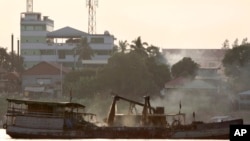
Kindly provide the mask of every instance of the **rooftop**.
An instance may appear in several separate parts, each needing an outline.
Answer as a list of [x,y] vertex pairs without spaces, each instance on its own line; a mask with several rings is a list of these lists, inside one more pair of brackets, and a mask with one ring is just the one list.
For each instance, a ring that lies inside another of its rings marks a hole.
[[8,102],[12,102],[16,104],[27,104],[25,105],[33,104],[46,105],[51,106],[55,106],[68,107],[81,108],[85,108],[85,106],[81,104],[69,102],[52,102],[40,101],[28,100],[12,99],[7,99]]
[[79,38],[83,36],[88,36],[89,34],[85,32],[75,29],[71,27],[68,26],[48,33],[47,32],[47,37],[52,38]]

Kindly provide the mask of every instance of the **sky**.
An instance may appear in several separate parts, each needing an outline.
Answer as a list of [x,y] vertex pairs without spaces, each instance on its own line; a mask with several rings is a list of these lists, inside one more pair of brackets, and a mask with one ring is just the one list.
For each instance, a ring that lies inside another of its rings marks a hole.
[[[101,34],[107,30],[117,38],[116,43],[120,40],[130,42],[140,36],[143,42],[157,46],[161,48],[177,48],[184,49],[188,48],[203,49],[218,49],[222,47],[222,44],[227,38],[231,45],[237,37],[240,43],[243,38],[248,37],[250,42],[250,0],[99,0],[97,9],[96,10],[96,33]],[[41,12],[43,16],[49,16],[49,18],[54,20],[54,30],[67,26],[69,26],[83,31],[88,32],[88,10],[86,6],[86,0],[33,0],[33,12]],[[20,38],[20,13],[26,11],[26,0],[0,0],[0,16],[1,20],[0,29],[0,46],[10,50],[11,46],[11,34],[14,34],[15,44],[16,49],[16,40]]]

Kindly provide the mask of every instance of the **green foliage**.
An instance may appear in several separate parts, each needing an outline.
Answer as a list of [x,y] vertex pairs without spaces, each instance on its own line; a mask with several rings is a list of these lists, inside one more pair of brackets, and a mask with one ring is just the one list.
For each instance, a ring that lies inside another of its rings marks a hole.
[[170,80],[170,72],[168,66],[163,64],[157,64],[156,57],[147,57],[145,60],[145,56],[140,53],[142,52],[132,51],[129,53],[117,53],[110,58],[109,62],[99,75],[99,81],[104,87],[123,95],[127,95],[133,97],[138,97],[143,96],[147,94],[151,94],[158,93],[163,87],[166,81]]
[[68,91],[72,88],[73,92],[79,97],[91,96],[95,95],[99,93],[114,91],[121,95],[129,97],[138,98],[150,94],[159,94],[160,90],[164,87],[164,85],[170,78],[170,73],[169,66],[166,65],[162,55],[161,54],[158,47],[152,45],[147,47],[147,43],[141,41],[140,36],[135,40],[134,40],[130,46],[133,49],[129,52],[125,51],[128,45],[127,41],[119,41],[119,47],[121,48],[121,52],[117,52],[112,55],[109,59],[107,64],[101,69],[97,71],[89,70],[75,71],[66,75],[65,79],[64,86],[64,91]]
[[148,43],[144,42],[142,42],[140,37],[136,38],[138,39],[133,40],[131,45],[130,46],[131,49],[135,52],[136,52],[137,55],[142,55],[140,56],[146,57],[147,56],[146,47],[144,46],[148,46]]
[[171,71],[173,77],[176,78],[181,76],[184,77],[189,77],[194,78],[199,67],[199,65],[192,60],[192,59],[188,57],[184,57],[184,58],[172,66]]
[[162,89],[164,87],[165,83],[171,79],[170,69],[169,66],[163,63],[158,59],[163,59],[159,56],[155,56],[157,57],[149,57],[147,60],[147,66],[148,70],[151,74],[152,76],[152,78],[157,86],[158,86],[159,89]]
[[119,47],[122,53],[125,53],[126,49],[127,51],[127,47],[129,44],[127,42],[127,40],[123,41],[119,41]]
[[227,50],[227,51],[222,62],[225,69],[224,71],[226,75],[230,78],[232,84],[234,84],[233,87],[236,91],[241,91],[250,88],[248,85],[250,81],[250,44],[242,44],[244,45],[237,46],[231,49]]
[[17,53],[16,55],[14,51],[13,56],[13,61],[12,59],[12,55],[11,51],[10,53],[7,53],[7,49],[5,48],[0,47],[0,66],[8,71],[12,71],[14,70],[18,72],[22,72],[24,70],[23,65],[23,58],[18,56]]
[[71,89],[74,96],[79,97],[87,97],[91,96],[95,93],[97,88],[96,77],[96,71],[98,70],[92,69],[85,69],[83,70],[77,71],[73,71],[67,74],[64,79],[64,83],[63,85],[64,91],[65,93],[69,93]]
[[80,41],[80,42],[76,48],[76,54],[79,55],[78,61],[79,59],[79,61],[84,60],[90,60],[93,55],[94,57],[94,52],[91,48],[88,43],[87,38],[82,38]]
[[146,72],[147,68],[141,57],[134,53],[122,54],[124,53],[117,53],[109,59],[109,62],[100,74],[99,79],[101,83],[105,88],[109,88],[114,91],[123,94],[133,95],[136,94],[144,93],[147,91],[144,86],[147,85],[148,87],[151,83],[149,79],[150,75],[147,71]]

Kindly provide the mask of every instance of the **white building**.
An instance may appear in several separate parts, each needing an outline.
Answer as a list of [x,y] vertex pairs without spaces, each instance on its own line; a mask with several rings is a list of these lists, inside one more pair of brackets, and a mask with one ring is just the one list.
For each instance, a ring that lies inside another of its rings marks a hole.
[[[112,34],[111,36],[107,30],[104,34],[89,34],[79,30],[69,27],[65,27],[54,31],[54,21],[50,19],[46,16],[42,17],[40,13],[26,12],[28,13],[21,13],[21,54],[24,59],[24,65],[25,69],[30,68],[36,64],[43,61],[61,63],[65,66],[72,68],[76,66],[80,67],[89,66],[93,67],[103,65],[107,63],[107,61],[111,54],[114,46],[114,42],[115,38]],[[90,46],[95,53],[94,57],[90,60],[86,60],[81,62],[77,64],[78,58],[74,49],[77,45],[77,41],[81,38],[87,38]]]

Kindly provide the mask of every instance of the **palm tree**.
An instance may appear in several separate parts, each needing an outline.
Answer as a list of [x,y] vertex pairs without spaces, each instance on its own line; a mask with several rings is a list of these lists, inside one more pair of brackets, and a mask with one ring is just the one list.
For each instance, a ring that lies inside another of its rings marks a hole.
[[143,55],[147,55],[146,49],[147,48],[143,46],[148,46],[148,43],[144,42],[142,42],[140,36],[139,37],[131,42],[134,43],[130,45],[131,49],[132,49],[137,53]]
[[79,63],[81,60],[92,60],[90,59],[94,56],[94,52],[90,46],[88,42],[86,36],[85,38],[81,38],[79,43],[76,48],[74,48],[75,53],[74,54],[74,58],[75,56],[75,55],[79,55],[78,59]]
[[7,53],[7,49],[2,47],[0,47],[0,67],[5,68],[7,70],[11,70],[11,64],[12,60],[11,62],[11,56]]
[[123,41],[120,40],[119,43],[119,48],[120,48],[122,53],[125,53],[126,49],[129,44],[128,45],[127,40]]

